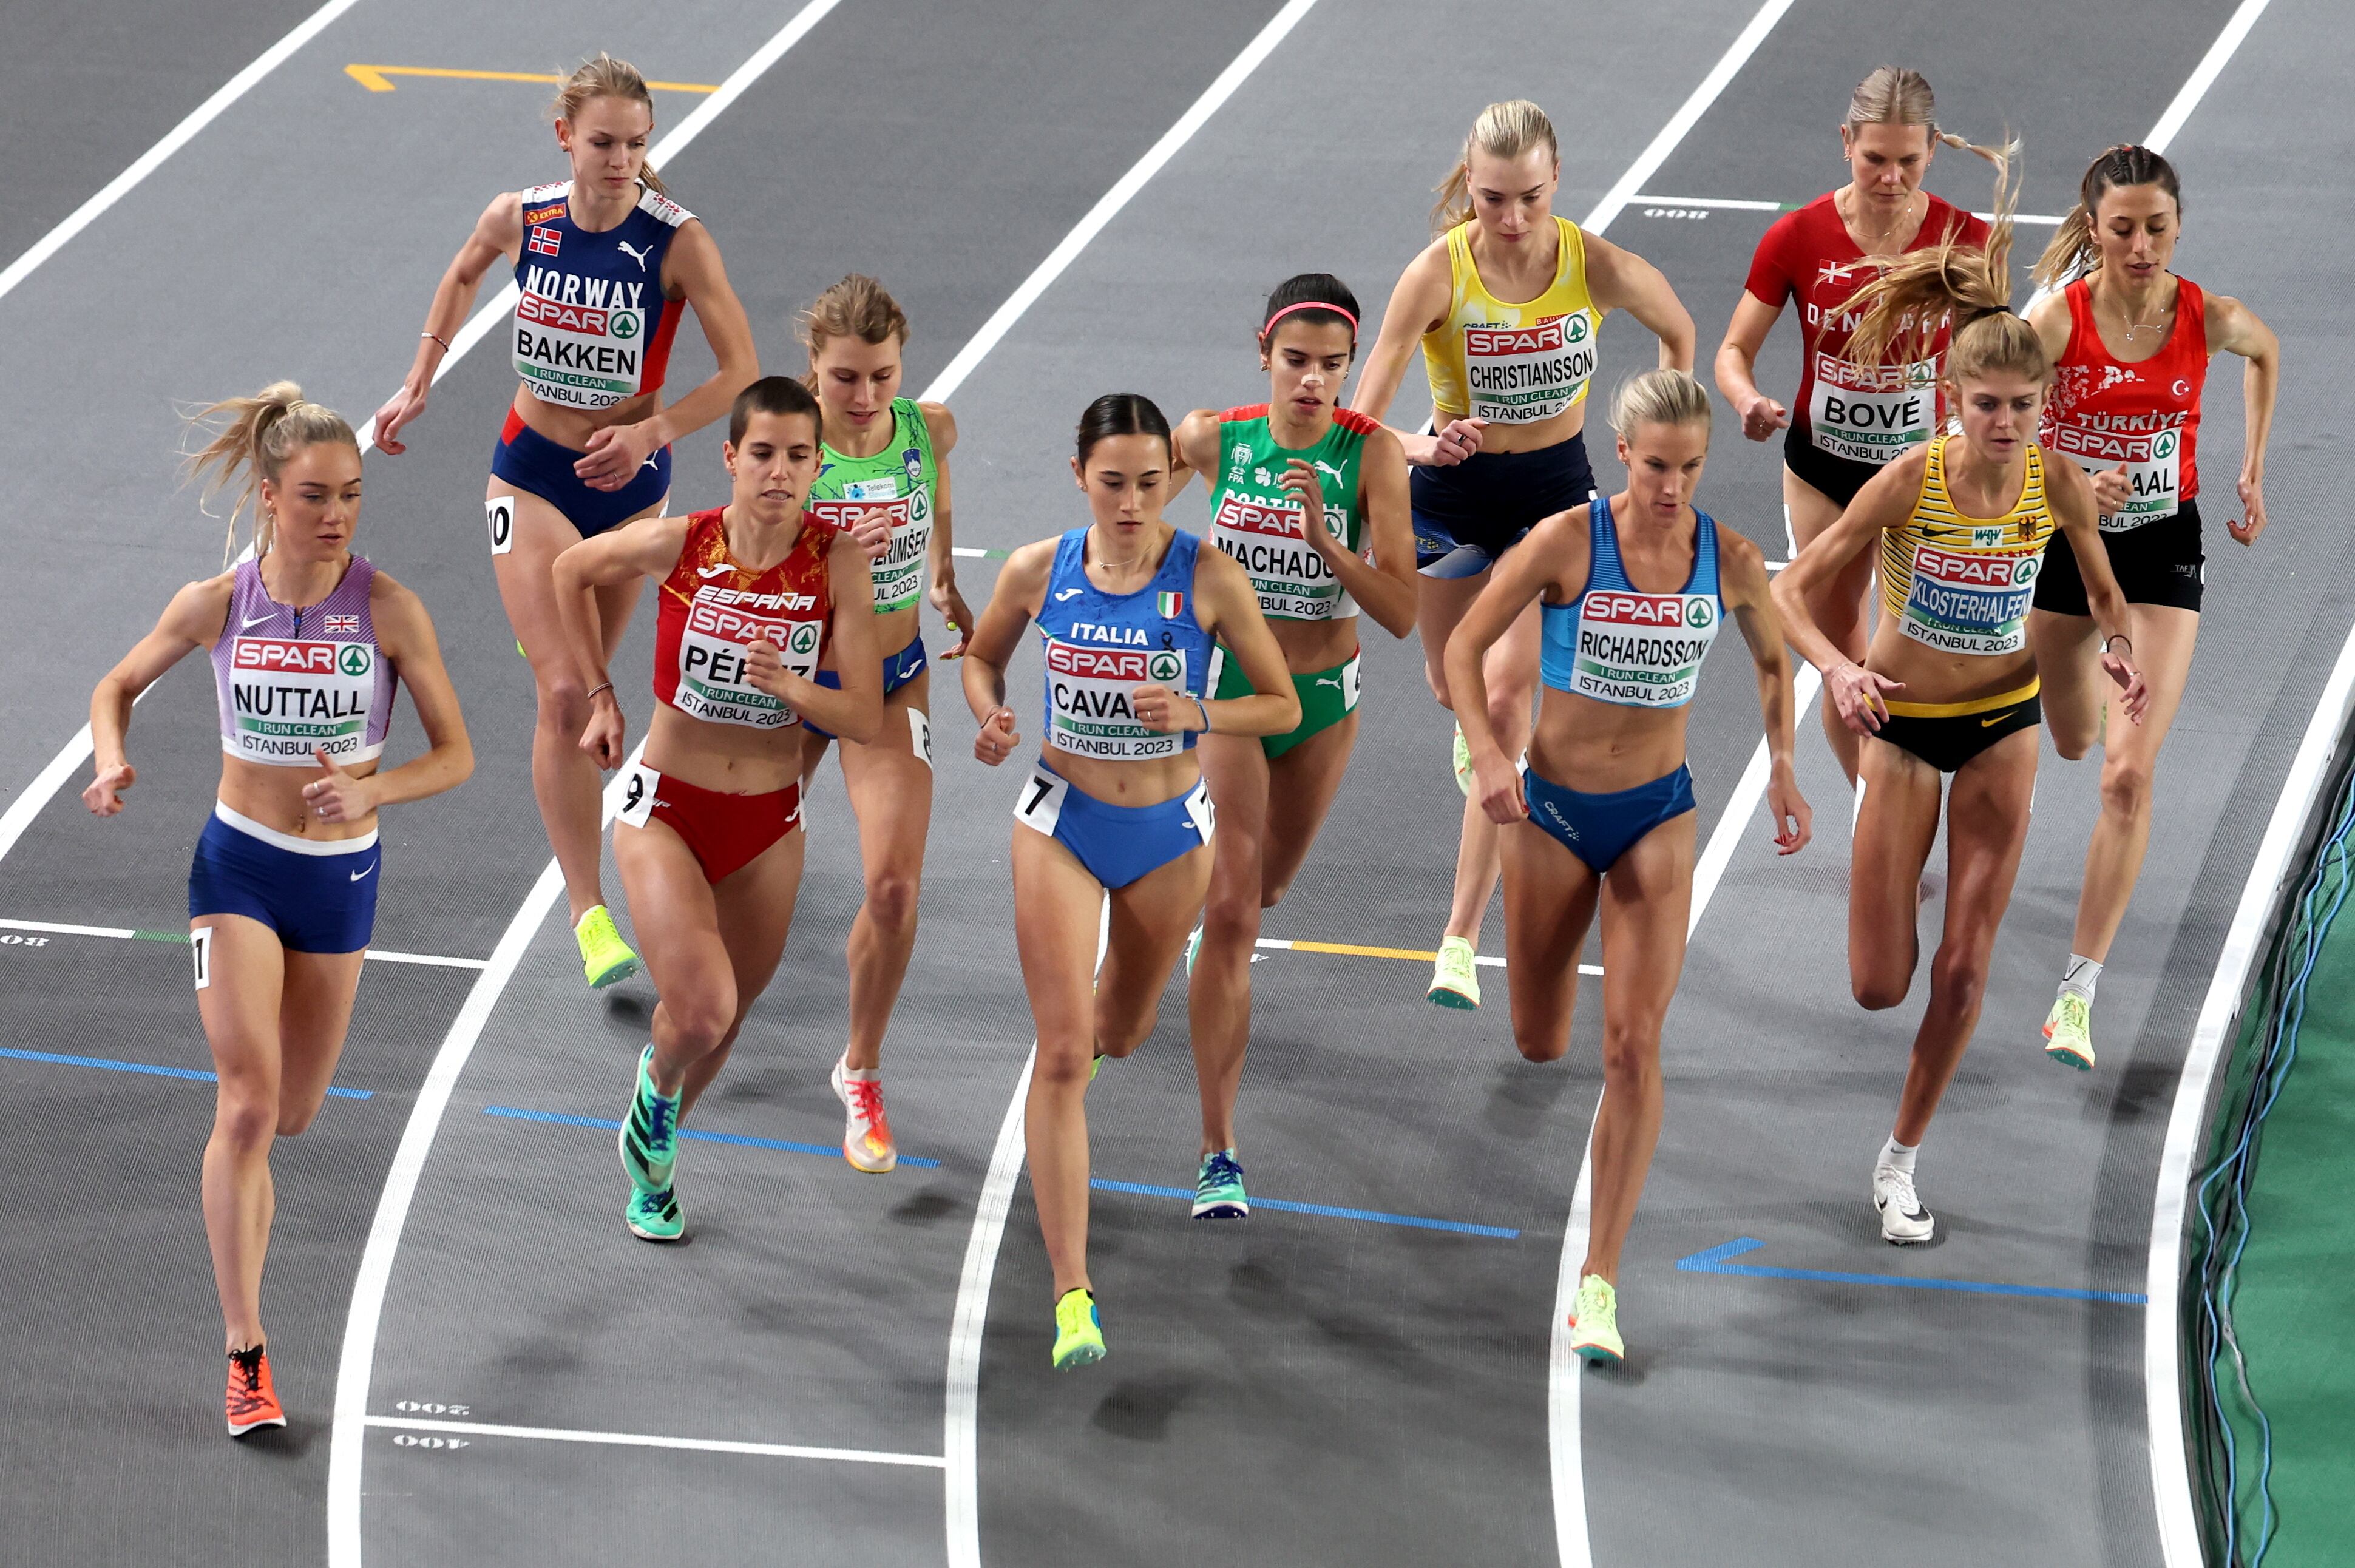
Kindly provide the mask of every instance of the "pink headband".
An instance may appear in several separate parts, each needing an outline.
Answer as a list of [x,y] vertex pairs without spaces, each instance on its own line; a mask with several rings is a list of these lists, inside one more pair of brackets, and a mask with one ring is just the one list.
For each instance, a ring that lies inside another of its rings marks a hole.
[[1261,332],[1263,337],[1272,332],[1275,324],[1289,314],[1306,310],[1317,310],[1329,311],[1341,316],[1350,326],[1354,339],[1359,324],[1358,317],[1352,313],[1337,305],[1324,302],[1309,301],[1289,305],[1277,312],[1266,321]]

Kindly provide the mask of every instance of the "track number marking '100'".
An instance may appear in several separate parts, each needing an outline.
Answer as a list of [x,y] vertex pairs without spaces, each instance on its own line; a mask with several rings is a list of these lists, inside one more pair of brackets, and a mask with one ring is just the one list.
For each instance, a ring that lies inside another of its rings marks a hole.
[[1644,209],[1644,217],[1678,219],[1706,219],[1709,216],[1708,209],[1702,208],[1667,207],[1650,207]]
[[447,1437],[402,1432],[394,1434],[392,1441],[398,1446],[432,1450],[456,1450],[471,1446],[469,1440],[460,1437]]
[[439,1416],[465,1417],[471,1414],[471,1406],[464,1404],[401,1400],[396,1403],[395,1409],[401,1414]]

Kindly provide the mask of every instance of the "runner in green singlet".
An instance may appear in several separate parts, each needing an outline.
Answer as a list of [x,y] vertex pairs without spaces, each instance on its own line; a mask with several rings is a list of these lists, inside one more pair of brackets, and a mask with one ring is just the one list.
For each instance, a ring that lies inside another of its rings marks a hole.
[[[1207,734],[1197,746],[1220,823],[1204,920],[1189,947],[1189,1012],[1202,1113],[1202,1151],[1193,1210],[1196,1218],[1241,1217],[1249,1212],[1232,1122],[1250,1025],[1250,964],[1263,910],[1279,904],[1300,868],[1337,792],[1355,742],[1359,689],[1358,618],[1361,609],[1396,637],[1415,627],[1417,583],[1404,451],[1398,437],[1376,420],[1337,406],[1356,347],[1359,302],[1338,278],[1313,272],[1290,278],[1269,297],[1258,342],[1271,392],[1265,405],[1192,412],[1176,430],[1177,485],[1199,471],[1210,487],[1210,539],[1245,567],[1286,660],[1303,715],[1296,729],[1263,737]],[[1213,652],[1214,699],[1252,695],[1250,683],[1222,648]]]

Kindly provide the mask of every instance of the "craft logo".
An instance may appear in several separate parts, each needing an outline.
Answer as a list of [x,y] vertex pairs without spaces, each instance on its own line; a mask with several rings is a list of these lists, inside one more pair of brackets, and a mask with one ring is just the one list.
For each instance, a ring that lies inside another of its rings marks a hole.
[[561,237],[560,231],[550,228],[535,227],[531,229],[527,248],[533,253],[555,257],[559,251]]

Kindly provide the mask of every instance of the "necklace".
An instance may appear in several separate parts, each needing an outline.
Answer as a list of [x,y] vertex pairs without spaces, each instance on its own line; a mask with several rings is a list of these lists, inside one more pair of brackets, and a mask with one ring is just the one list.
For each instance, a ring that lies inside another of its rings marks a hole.
[[1136,554],[1124,561],[1114,560],[1100,553],[1093,563],[1108,573],[1124,572],[1135,568],[1141,562],[1146,551],[1141,547]]
[[[1914,196],[1909,195],[1890,225],[1881,232],[1871,238],[1871,244],[1859,247],[1869,254],[1874,252],[1876,247],[1885,247],[1899,228],[1902,228],[1911,216]],[[1851,211],[1843,215],[1843,219],[1853,230],[1860,227],[1854,214],[1857,200],[1851,185],[1850,204]]]
[[2128,344],[2132,344],[2141,333],[2158,330],[2164,325],[2169,307],[2163,304],[2159,307],[2157,318],[2149,322],[2137,323],[2127,310],[2122,291],[2116,301],[2116,313],[2120,319]]

